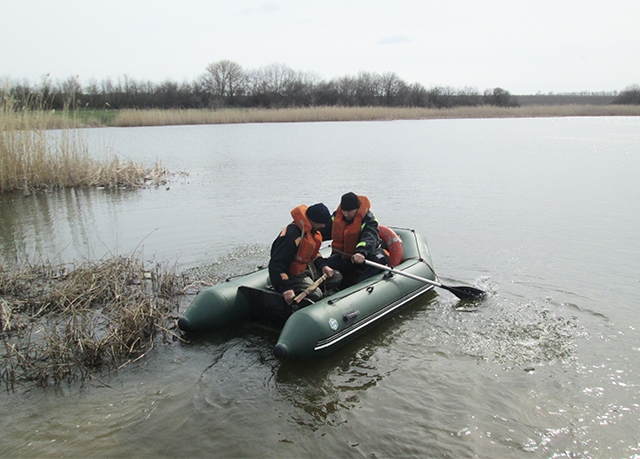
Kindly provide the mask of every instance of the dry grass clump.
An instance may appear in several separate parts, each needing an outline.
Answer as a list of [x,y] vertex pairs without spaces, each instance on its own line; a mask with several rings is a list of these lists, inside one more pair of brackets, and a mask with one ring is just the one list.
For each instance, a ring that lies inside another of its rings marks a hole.
[[164,185],[168,179],[168,171],[158,162],[151,168],[146,168],[131,161],[124,161],[114,156],[111,160],[98,161],[91,157],[87,146],[77,131],[61,131],[49,136],[48,132],[37,130],[5,132],[0,139],[0,193],[20,190],[26,195],[38,190],[50,190],[56,188],[91,186],[115,188],[130,187],[136,188],[153,185]]
[[4,345],[0,367],[0,378],[9,390],[19,381],[33,381],[42,386],[95,377],[97,372],[107,369],[117,369],[145,355],[154,345],[154,341],[159,334],[165,340],[179,337],[171,331],[178,312],[179,299],[183,293],[184,279],[159,265],[148,268],[139,260],[131,256],[123,256],[97,262],[87,262],[72,269],[67,266],[45,264],[12,271],[0,265],[0,332]]
[[158,163],[152,168],[145,168],[131,161],[123,161],[115,157],[110,160],[99,161],[90,154],[88,144],[79,129],[64,129],[57,131],[51,131],[51,114],[44,110],[19,110],[9,101],[3,101],[0,112],[0,193],[20,190],[27,194],[37,190],[68,187],[91,186],[116,187],[141,187],[151,185],[164,185],[167,181],[168,172]]
[[334,106],[276,109],[231,109],[209,110],[198,109],[140,110],[122,110],[110,124],[114,126],[127,127],[140,126],[214,124],[253,123],[344,121],[404,120],[421,119],[490,118],[527,117],[588,116],[640,116],[640,106],[602,105],[576,105],[536,105],[520,107],[477,106],[446,108],[388,107],[338,107]]

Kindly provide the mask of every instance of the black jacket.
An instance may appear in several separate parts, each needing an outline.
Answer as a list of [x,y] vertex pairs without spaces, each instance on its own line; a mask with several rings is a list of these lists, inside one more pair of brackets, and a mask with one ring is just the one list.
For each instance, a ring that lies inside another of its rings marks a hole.
[[[295,241],[302,235],[302,231],[292,222],[286,227],[286,231],[284,235],[279,235],[272,244],[271,249],[271,256],[268,267],[271,284],[272,284],[276,291],[282,293],[292,288],[292,283],[290,279],[289,268],[297,253],[298,247]],[[314,264],[319,271],[327,264],[327,260],[320,255],[314,260]]]

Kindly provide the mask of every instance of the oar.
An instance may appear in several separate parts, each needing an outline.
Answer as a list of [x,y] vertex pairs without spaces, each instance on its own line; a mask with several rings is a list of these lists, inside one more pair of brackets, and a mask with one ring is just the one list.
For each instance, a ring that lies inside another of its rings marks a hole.
[[471,299],[481,299],[486,293],[479,289],[467,286],[447,286],[435,281],[391,268],[391,267],[370,261],[365,259],[364,263],[371,266],[410,278],[445,289],[449,291],[462,300]]
[[308,295],[313,292],[316,288],[318,288],[321,283],[328,278],[328,275],[325,273],[318,279],[312,284],[308,287],[302,292],[295,297],[294,297],[293,301],[298,304]]

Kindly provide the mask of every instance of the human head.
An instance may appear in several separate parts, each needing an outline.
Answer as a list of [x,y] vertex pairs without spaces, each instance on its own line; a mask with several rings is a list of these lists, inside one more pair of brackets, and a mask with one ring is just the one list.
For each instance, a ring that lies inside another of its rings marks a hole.
[[348,192],[341,197],[341,210],[345,211],[349,211],[360,208],[360,202],[358,196],[352,192]]
[[307,208],[306,215],[312,224],[315,230],[322,228],[326,225],[330,218],[330,213],[327,207],[322,203],[317,203]]

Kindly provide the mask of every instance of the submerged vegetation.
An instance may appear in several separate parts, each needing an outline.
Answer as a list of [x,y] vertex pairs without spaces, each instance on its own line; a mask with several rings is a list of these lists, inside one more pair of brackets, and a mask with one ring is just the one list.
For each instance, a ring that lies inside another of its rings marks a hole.
[[17,383],[31,381],[43,386],[69,381],[95,379],[101,371],[118,369],[144,356],[153,346],[158,337],[165,341],[179,338],[173,331],[180,298],[185,288],[185,278],[160,265],[148,267],[135,256],[123,256],[97,262],[87,262],[77,266],[43,264],[10,271],[0,264],[0,333],[4,346],[1,352],[0,379],[9,391]]

